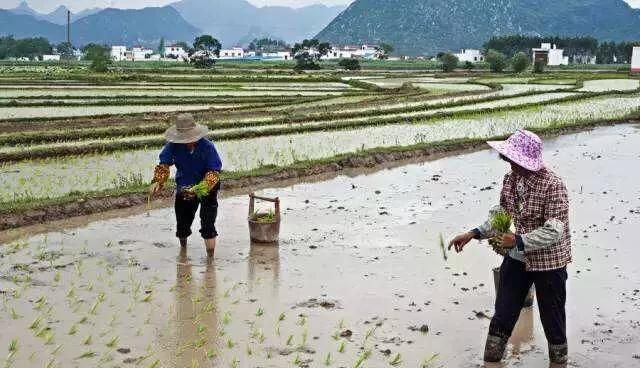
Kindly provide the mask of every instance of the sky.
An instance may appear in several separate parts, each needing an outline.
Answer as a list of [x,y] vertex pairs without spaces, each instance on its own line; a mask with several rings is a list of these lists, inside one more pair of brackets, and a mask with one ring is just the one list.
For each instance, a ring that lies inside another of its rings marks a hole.
[[[95,7],[106,8],[104,7],[127,8],[140,8],[150,6],[163,6],[178,0],[27,0],[27,3],[34,9],[41,12],[48,12],[60,5],[65,5],[73,11],[79,11],[88,8]],[[341,5],[350,3],[352,0],[247,0],[257,6],[274,5],[297,7],[321,3],[328,5]],[[0,0],[0,8],[12,8],[17,6],[22,0]],[[632,0],[640,2],[640,0]]]
[[[78,11],[87,8],[94,7],[139,8],[147,6],[152,6],[165,5],[173,2],[177,0],[58,0],[27,0],[31,7],[39,11],[44,12],[50,11],[62,3],[67,6],[73,11]],[[348,4],[352,0],[247,0],[257,6],[272,5],[281,5],[294,7],[298,7],[320,3],[328,5],[337,5]],[[19,4],[21,0],[0,0],[0,8],[13,8]],[[640,0],[625,0],[633,7],[640,8]]]

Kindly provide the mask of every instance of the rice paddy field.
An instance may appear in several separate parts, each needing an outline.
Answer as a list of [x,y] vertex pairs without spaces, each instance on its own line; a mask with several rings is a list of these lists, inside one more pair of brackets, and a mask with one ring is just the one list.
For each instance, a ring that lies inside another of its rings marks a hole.
[[[164,69],[125,67],[104,75],[90,73],[81,65],[0,65],[0,215],[44,211],[50,206],[145,192],[164,142],[163,133],[181,112],[189,112],[208,128],[224,162],[223,179],[252,178],[349,158],[480,141],[503,136],[523,127],[544,133],[633,120],[640,116],[640,79],[620,73],[552,72],[539,75],[446,74],[376,68],[352,73],[330,70],[299,74],[282,69],[253,69],[237,66],[205,71],[179,67]],[[344,319],[328,320],[308,310],[342,309],[321,291],[298,297],[299,284],[288,278],[287,304],[271,308],[270,280],[278,269],[279,255],[251,247],[249,283],[229,252],[222,266],[192,262],[183,254],[176,263],[169,254],[172,217],[165,208],[149,215],[115,220],[70,235],[64,232],[9,242],[3,247],[0,290],[3,300],[0,321],[9,325],[8,333],[0,333],[0,343],[8,347],[6,367],[112,367],[310,367],[323,366],[348,367],[447,367],[446,362],[460,360],[442,351],[444,344],[412,352],[404,341],[389,335],[383,344],[379,333],[387,333],[382,316],[368,316],[365,324],[348,309]],[[306,248],[316,229],[303,233],[289,231],[289,244]],[[144,239],[113,238],[109,235],[122,231],[134,238],[138,227],[153,234]],[[371,342],[392,347],[381,356]],[[152,249],[152,261],[144,261],[145,249]],[[367,259],[377,257],[375,248],[365,251]],[[227,207],[240,208],[240,199],[233,199]],[[366,215],[357,221],[375,226]],[[172,267],[171,286],[164,270]],[[298,270],[294,266],[286,271],[291,278]],[[334,229],[339,239],[346,238],[341,229]],[[156,234],[150,227],[159,225],[163,230]],[[413,326],[419,340],[421,324]],[[323,202],[322,211],[335,205]],[[360,260],[359,250],[349,254]],[[388,212],[384,205],[374,212]],[[325,242],[332,234],[323,232]],[[386,237],[378,233],[381,245]]]

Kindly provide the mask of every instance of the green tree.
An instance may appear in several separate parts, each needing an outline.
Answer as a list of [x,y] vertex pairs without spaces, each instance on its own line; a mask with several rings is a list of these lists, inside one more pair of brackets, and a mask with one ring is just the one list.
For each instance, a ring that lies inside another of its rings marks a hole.
[[84,57],[85,59],[91,61],[90,68],[92,71],[102,73],[107,72],[109,67],[113,62],[110,56],[110,52],[109,47],[97,44],[91,43],[83,47]]
[[388,59],[391,54],[394,50],[394,48],[391,44],[387,43],[382,43],[376,47],[377,55],[378,59]]
[[443,53],[439,58],[443,72],[451,72],[455,70],[455,69],[458,65],[459,59],[454,55],[450,53]]
[[533,69],[534,73],[543,73],[546,65],[545,62],[541,61],[535,61]]
[[74,58],[74,49],[72,44],[67,42],[62,42],[56,46],[56,49],[59,55],[61,60],[73,60]]
[[338,66],[342,67],[343,69],[353,71],[359,70],[362,68],[358,59],[350,58],[343,58],[345,59],[341,59],[338,63]]
[[465,61],[463,65],[463,68],[469,71],[473,69],[474,69],[475,66],[474,63],[473,63],[469,61]]
[[160,40],[160,41],[157,52],[162,56],[164,56],[165,50],[165,40],[163,36]]
[[276,39],[266,38],[259,39],[254,39],[249,45],[248,49],[252,51],[263,52],[274,52],[290,50],[291,46],[284,41]]
[[491,72],[502,72],[506,68],[507,64],[507,60],[506,56],[502,53],[495,50],[490,50],[486,53],[485,60],[489,65]]
[[292,52],[293,56],[296,61],[296,65],[294,69],[299,71],[304,70],[311,70],[320,69],[320,65],[318,63],[323,56],[327,55],[331,48],[330,43],[322,43],[315,39],[306,39],[301,43],[296,43],[293,47]]
[[525,53],[523,52],[518,52],[518,53],[514,55],[511,61],[511,65],[514,72],[516,73],[520,73],[526,70],[530,65],[530,60],[529,56]]
[[221,44],[218,40],[210,35],[203,35],[195,38],[193,45],[193,49],[189,53],[191,63],[198,68],[210,68],[214,66],[216,61],[220,54]]

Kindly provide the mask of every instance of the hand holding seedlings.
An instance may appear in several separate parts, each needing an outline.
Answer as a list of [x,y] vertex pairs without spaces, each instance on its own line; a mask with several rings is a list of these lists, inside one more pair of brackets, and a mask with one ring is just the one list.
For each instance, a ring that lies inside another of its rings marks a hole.
[[158,195],[162,189],[162,184],[157,182],[153,182],[155,183],[152,183],[149,189],[149,197],[152,198]]

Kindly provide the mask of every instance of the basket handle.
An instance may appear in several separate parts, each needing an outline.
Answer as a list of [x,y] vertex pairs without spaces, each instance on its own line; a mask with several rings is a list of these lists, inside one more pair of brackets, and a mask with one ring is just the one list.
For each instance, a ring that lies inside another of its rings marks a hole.
[[249,196],[250,200],[249,205],[249,218],[250,218],[254,215],[255,209],[255,201],[256,199],[260,200],[274,203],[276,220],[280,220],[280,202],[279,197],[274,198],[270,198],[258,196],[255,195],[255,193],[250,193]]

